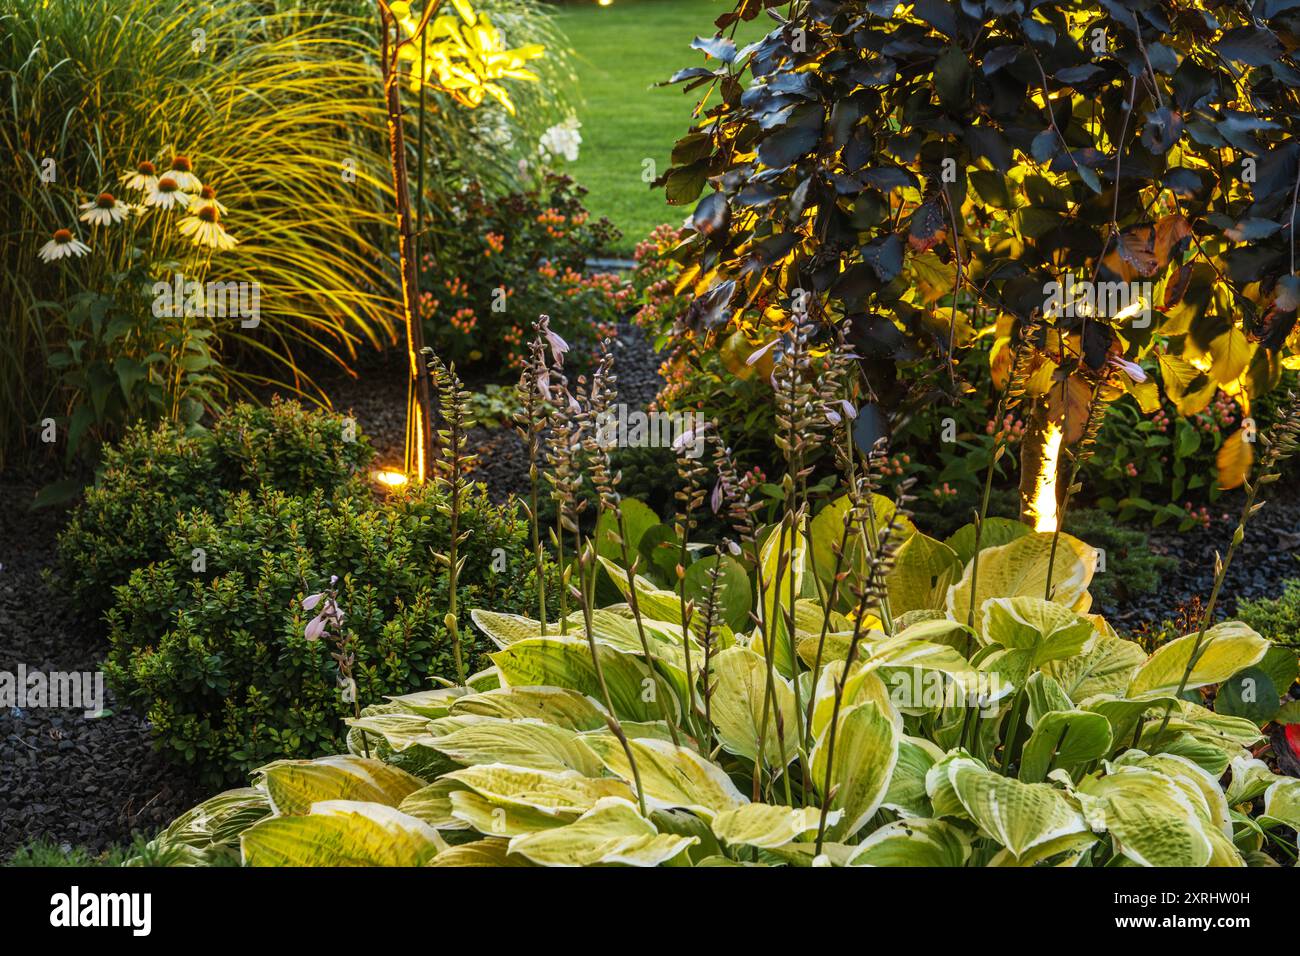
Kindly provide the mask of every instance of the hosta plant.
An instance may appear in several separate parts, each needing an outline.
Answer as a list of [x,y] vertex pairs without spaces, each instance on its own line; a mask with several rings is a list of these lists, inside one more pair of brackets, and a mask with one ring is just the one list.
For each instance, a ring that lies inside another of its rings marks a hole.
[[[633,865],[1239,865],[1295,856],[1288,830],[1300,825],[1300,780],[1275,774],[1251,750],[1263,741],[1258,724],[1222,715],[1187,697],[1258,664],[1270,643],[1240,622],[1221,622],[1207,634],[1192,665],[1193,634],[1160,646],[1152,655],[1088,612],[1095,551],[1061,535],[1047,600],[1051,537],[1014,523],[987,526],[977,572],[970,526],[941,542],[917,530],[882,496],[856,512],[847,498],[827,505],[780,569],[771,535],[761,551],[767,586],[759,590],[733,559],[717,554],[699,560],[725,570],[684,629],[677,594],[635,578],[642,627],[649,635],[649,654],[628,604],[570,614],[566,627],[479,609],[474,624],[496,644],[492,667],[464,683],[393,698],[352,721],[351,754],[314,760],[271,763],[249,788],[220,795],[178,820],[159,841],[186,848],[196,863],[226,859],[252,864]],[[760,609],[747,625],[729,626],[725,609],[751,602]],[[878,523],[888,568],[859,546]],[[767,641],[755,618],[794,622]],[[830,601],[846,585],[869,596]]]

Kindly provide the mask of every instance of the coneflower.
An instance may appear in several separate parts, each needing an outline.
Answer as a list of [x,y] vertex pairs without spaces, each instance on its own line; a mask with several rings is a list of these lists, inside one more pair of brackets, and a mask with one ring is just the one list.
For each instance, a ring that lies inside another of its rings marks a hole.
[[216,207],[217,211],[223,216],[227,214],[228,210],[216,197],[216,191],[210,184],[204,184],[199,191],[199,199]]
[[168,175],[175,180],[180,189],[188,193],[196,193],[201,189],[203,184],[193,172],[193,166],[188,156],[178,154],[173,158]]
[[38,256],[46,263],[65,258],[81,257],[90,251],[90,247],[76,238],[69,229],[58,229],[54,233],[52,238],[39,249]]
[[95,200],[78,206],[83,211],[80,220],[97,226],[107,226],[125,220],[129,214],[131,207],[115,198],[111,193],[103,192],[97,196]]
[[187,208],[192,200],[191,196],[182,191],[176,179],[169,174],[160,178],[146,197],[144,205],[169,210],[175,208]]
[[191,207],[190,212],[180,222],[178,227],[181,234],[192,238],[193,244],[223,251],[233,249],[238,243],[237,239],[229,235],[221,224],[218,204],[214,200],[210,202],[199,201],[198,207]]
[[124,172],[120,178],[126,188],[142,192],[148,195],[156,190],[158,183],[158,177],[156,168],[153,163],[145,161],[138,164],[136,170]]

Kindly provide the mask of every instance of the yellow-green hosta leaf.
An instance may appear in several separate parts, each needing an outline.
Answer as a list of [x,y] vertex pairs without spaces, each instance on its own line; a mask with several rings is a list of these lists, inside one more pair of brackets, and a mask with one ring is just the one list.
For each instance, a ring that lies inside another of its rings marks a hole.
[[994,700],[1010,692],[1010,688],[995,688],[985,675],[976,670],[957,650],[946,644],[935,644],[912,639],[907,633],[875,641],[864,647],[861,653],[865,666],[879,672],[902,708],[915,712],[943,706],[944,700],[923,699],[909,704],[903,702],[902,697],[919,689],[924,692],[927,686],[932,691],[943,686],[931,675],[940,675],[956,684],[957,701],[976,701],[989,694]]
[[249,787],[226,791],[207,800],[178,817],[158,838],[159,844],[170,847],[181,846],[207,848],[215,844],[236,844],[240,833],[258,820],[273,812],[264,788]]
[[[508,686],[556,686],[565,687],[598,700],[603,699],[601,687],[596,675],[590,646],[585,639],[575,636],[548,636],[519,641],[491,655]],[[656,698],[660,690],[648,666],[636,656],[597,643],[601,667],[616,717],[633,720],[651,720],[661,715]],[[677,707],[675,699],[669,702],[670,713]]]
[[773,658],[780,673],[788,678],[795,672],[787,614],[793,615],[794,606],[791,601],[792,590],[796,605],[802,590],[807,559],[807,542],[802,532],[796,529],[792,534],[784,525],[778,525],[768,536],[760,550],[761,574],[760,609],[765,628],[755,630],[751,648],[766,656],[768,652],[764,645],[764,632],[774,645]]
[[310,760],[280,760],[259,769],[274,811],[281,816],[307,814],[315,803],[336,800],[368,802],[395,807],[408,795],[425,786],[425,782],[382,761],[351,756],[331,756]]
[[839,841],[858,832],[883,803],[898,757],[900,733],[889,714],[873,701],[866,701],[841,712],[831,755],[831,727],[827,726],[818,739],[811,756],[813,783],[824,799],[829,789],[831,809],[844,811],[844,819],[829,831],[830,839]]
[[387,698],[402,711],[433,718],[446,716],[458,698],[465,696],[470,691],[458,686],[447,688],[440,688]]
[[432,737],[428,729],[432,719],[421,715],[407,712],[381,713],[346,719],[349,726],[360,729],[371,735],[376,735],[384,739],[394,752],[400,753],[414,746],[427,744]]
[[949,587],[961,576],[962,566],[953,550],[943,543],[918,532],[909,536],[898,549],[893,565],[886,576],[890,612],[894,617],[915,610],[943,609]]
[[[846,681],[841,702],[841,713],[858,704],[868,701],[876,702],[901,732],[903,721],[892,702],[889,689],[877,672],[858,661]],[[815,693],[811,732],[814,741],[818,738],[829,723],[833,712],[838,682],[844,671],[844,661],[838,660],[825,665],[821,671]]]
[[[717,685],[711,700],[711,717],[721,745],[730,753],[752,760],[757,758],[763,717],[766,682],[766,664],[763,658],[749,649],[737,646],[724,651],[712,661],[712,679]],[[764,760],[770,766],[783,769],[794,756],[798,724],[792,687],[780,674],[773,674],[775,701],[769,713],[763,745]],[[776,727],[776,712],[781,714],[784,728],[784,753],[779,742]]]
[[430,866],[471,867],[527,867],[533,865],[521,857],[510,855],[508,848],[508,840],[500,838],[486,838],[482,840],[450,847],[440,853],[425,865]]
[[[638,607],[644,619],[653,620],[680,627],[682,619],[680,597],[676,592],[658,588],[649,579],[637,574],[634,578]],[[626,570],[604,557],[598,556],[598,560],[626,600],[630,600],[632,588],[629,584]],[[731,630],[724,625],[718,625],[716,636],[725,646],[735,640]],[[702,635],[704,627],[703,615],[698,613],[693,616],[690,626],[691,632],[697,636]]]
[[[829,591],[836,566],[834,550],[843,540],[845,515],[852,508],[849,495],[843,495],[828,504],[814,517],[810,527],[812,562],[825,593]],[[865,571],[864,541],[870,538],[870,526],[853,522],[840,565],[840,571],[853,571],[852,577],[860,577]],[[873,493],[872,498],[875,528],[879,531],[886,527],[895,513],[894,502],[887,497]],[[899,544],[916,532],[916,528],[905,515],[899,515],[895,521],[895,545]],[[853,606],[853,600],[850,588],[842,584],[836,609],[844,611]]]
[[1102,694],[1121,696],[1126,692],[1133,675],[1146,659],[1146,654],[1139,645],[1133,642],[1099,633],[1093,645],[1080,654],[1066,659],[1049,661],[1041,667],[1045,673],[1053,677],[1072,700],[1081,701]]
[[1084,780],[1079,791],[1089,806],[1089,818],[1109,832],[1118,851],[1133,862],[1143,866],[1206,866],[1214,855],[1214,847],[1207,832],[1210,826],[1186,792],[1173,780],[1162,774],[1142,768],[1124,767],[1101,777]]
[[600,799],[608,795],[633,799],[632,790],[617,778],[588,778],[572,771],[560,772],[533,770],[502,765],[478,765],[449,773],[443,779],[454,780],[495,804],[531,807],[549,814],[581,813],[589,809]]
[[427,745],[462,765],[487,764],[503,764],[534,769],[555,771],[574,770],[586,776],[599,776],[602,772],[601,762],[575,731],[554,725],[526,720],[506,720],[484,719],[431,740]]
[[[983,549],[979,554],[974,607],[976,631],[982,631],[984,616],[981,612],[984,602],[992,598],[1031,597],[1040,599],[1045,597],[1048,565],[1053,535],[1045,533],[1031,532],[1006,544]],[[1054,565],[1052,601],[1085,613],[1092,603],[1087,590],[1097,564],[1097,551],[1067,533],[1060,533]],[[949,589],[946,604],[949,615],[956,620],[965,622],[971,603],[972,578],[975,562],[973,558],[966,566],[960,580]]]
[[1260,823],[1267,825],[1282,825],[1300,831],[1300,779],[1284,778],[1273,783],[1265,793],[1263,813],[1260,817]]
[[516,804],[497,804],[469,789],[454,789],[448,795],[452,817],[484,835],[506,838],[561,826],[573,821],[580,815],[577,811],[558,813],[545,812],[533,807]]
[[[981,550],[1006,544],[1031,532],[1029,526],[1017,520],[997,517],[985,517],[980,535],[980,546]],[[964,525],[946,539],[944,543],[954,552],[964,568],[975,555],[976,526],[972,523]]]
[[1186,792],[1193,805],[1206,821],[1227,837],[1231,837],[1232,831],[1229,805],[1219,784],[1219,776],[1211,773],[1193,761],[1185,757],[1168,753],[1145,755],[1138,751],[1130,751],[1115,761],[1115,766],[1136,766],[1162,774],[1172,780]]
[[[804,834],[817,832],[820,820],[820,808],[812,807],[797,808],[751,803],[719,814],[713,818],[712,830],[719,839],[730,845],[744,845],[770,849],[792,842]],[[837,822],[841,815],[841,811],[832,811],[828,816],[828,823]]]
[[565,687],[547,686],[521,686],[500,688],[459,698],[450,710],[454,716],[462,714],[511,719],[534,719],[577,731],[607,728],[603,707],[590,697]]
[[892,822],[874,831],[861,843],[849,862],[849,866],[894,867],[963,867],[970,856],[970,838],[961,830],[945,821],[926,818],[912,818]]
[[1062,867],[1077,866],[1081,863],[1087,850],[1098,842],[1098,838],[1090,832],[1085,831],[1067,834],[1054,840],[1039,844],[1021,856],[1017,856],[1005,848],[994,855],[986,865],[993,867],[1030,867],[1039,865],[1055,858],[1060,858],[1053,865]]
[[[475,608],[471,613],[471,620],[500,649],[518,641],[543,635],[543,628],[539,621],[521,615],[496,612]],[[558,633],[559,624],[551,623],[546,626],[546,633]]]
[[669,834],[660,834],[653,825],[639,814],[635,804],[625,799],[610,797],[600,801],[575,821],[565,826],[515,837],[510,840],[509,851],[541,866],[582,866],[607,865],[656,866],[666,862],[696,843],[698,838]]
[[[715,814],[746,804],[746,799],[722,769],[693,750],[660,739],[642,738],[629,741],[646,799],[647,810],[685,808],[707,819]],[[587,736],[584,740],[609,770],[633,787],[633,774],[622,745],[612,734]]]
[[943,758],[943,753],[936,745],[922,738],[905,736],[900,738],[898,757],[882,806],[895,812],[904,817],[928,817],[932,812],[926,788],[926,779],[930,768]]
[[457,790],[464,789],[464,785],[454,780],[442,778],[427,786],[410,794],[399,804],[398,809],[404,813],[417,818],[440,830],[455,829],[466,829],[469,825],[454,816],[452,812],[451,793]]
[[1231,760],[1231,782],[1226,794],[1226,800],[1230,805],[1235,806],[1251,801],[1262,795],[1275,783],[1292,779],[1273,773],[1264,761],[1247,755],[1243,755]]
[[1139,721],[1149,714],[1162,714],[1166,705],[1174,702],[1172,697],[1159,697],[1135,700],[1107,695],[1098,695],[1082,702],[1081,709],[1088,712],[1101,714],[1110,723],[1112,739],[1126,745],[1132,740]]
[[1041,716],[1024,746],[1018,777],[1029,784],[1043,781],[1051,770],[1059,768],[1071,773],[1078,768],[1109,753],[1112,743],[1110,724],[1103,715],[1082,711],[1050,711]]
[[1069,659],[1086,651],[1096,632],[1091,621],[1067,607],[1038,597],[1021,596],[1013,598],[994,598],[984,602],[981,611],[983,616],[982,641],[987,644],[997,644],[1011,652],[1022,652],[1027,669],[1033,670],[1050,661]]
[[310,815],[269,817],[245,831],[240,839],[244,864],[252,866],[421,866],[448,846],[435,829],[422,821],[383,804],[338,800],[315,804]]
[[[1059,790],[1043,783],[1027,783],[992,772],[970,758],[960,757],[935,767],[944,770],[951,794],[982,832],[1019,857],[1040,845],[1067,835],[1087,831],[1087,826],[1082,815]],[[937,811],[940,807],[935,785],[929,789]]]
[[[1242,622],[1229,621],[1213,626],[1206,631],[1186,685],[1190,689],[1222,682],[1240,670],[1258,663],[1267,651],[1270,643]],[[1129,696],[1173,693],[1177,691],[1193,652],[1198,635],[1190,634],[1160,646],[1133,677],[1128,690]]]

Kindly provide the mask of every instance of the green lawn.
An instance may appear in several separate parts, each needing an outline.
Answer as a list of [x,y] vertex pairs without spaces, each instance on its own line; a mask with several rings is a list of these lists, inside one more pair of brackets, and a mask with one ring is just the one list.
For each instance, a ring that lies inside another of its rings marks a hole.
[[[625,233],[620,252],[627,252],[660,222],[680,223],[689,210],[667,206],[661,189],[651,190],[641,176],[647,160],[653,161],[656,176],[666,170],[672,146],[687,130],[697,96],[683,93],[681,87],[652,88],[682,67],[705,64],[704,54],[689,48],[694,36],[715,34],[714,19],[734,7],[730,0],[616,0],[606,7],[589,0],[558,8],[557,19],[575,51],[575,67],[581,83],[576,97],[583,141],[578,162],[558,165],[591,190],[587,202],[594,215],[606,215]],[[742,26],[736,37],[742,45],[776,25],[764,16]]]

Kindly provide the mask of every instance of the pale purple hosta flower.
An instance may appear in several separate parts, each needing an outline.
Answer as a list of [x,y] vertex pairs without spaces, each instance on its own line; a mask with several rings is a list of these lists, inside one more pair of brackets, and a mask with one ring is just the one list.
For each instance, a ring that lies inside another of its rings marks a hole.
[[308,623],[305,629],[304,636],[310,642],[318,641],[325,634],[326,628],[326,619],[318,615]]
[[1117,355],[1112,355],[1109,359],[1110,364],[1118,368],[1128,375],[1134,382],[1140,384],[1146,382],[1148,377],[1144,370],[1136,363],[1127,360]]
[[838,425],[846,418],[850,420],[855,420],[857,416],[857,409],[848,401],[842,399],[825,407],[825,416],[830,423]]
[[542,328],[551,350],[556,367],[563,367],[563,356],[569,350],[569,346],[562,337],[550,329],[549,325]]
[[694,444],[697,436],[702,436],[708,426],[709,422],[704,422],[699,425],[683,430],[672,443],[672,450],[677,453],[690,445]]
[[780,339],[775,339],[761,347],[751,354],[746,360],[746,365],[751,366],[758,362],[766,353],[779,343]]
[[712,510],[715,514],[719,512],[722,507],[724,499],[723,485],[720,476],[712,491],[710,502]]

